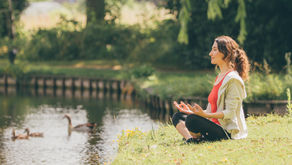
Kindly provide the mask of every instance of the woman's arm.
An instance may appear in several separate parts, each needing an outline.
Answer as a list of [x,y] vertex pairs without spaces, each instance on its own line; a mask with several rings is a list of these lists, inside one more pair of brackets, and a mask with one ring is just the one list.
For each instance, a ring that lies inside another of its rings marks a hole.
[[236,112],[239,108],[239,107],[242,103],[244,96],[244,90],[240,81],[235,79],[233,79],[228,82],[229,83],[227,88],[226,90],[226,94],[224,102],[225,106],[225,108],[222,112],[224,113],[224,119],[231,119],[235,118],[236,114]]
[[212,118],[223,119],[224,117],[224,113],[222,112],[218,112],[214,113],[205,113],[206,118]]
[[189,103],[188,105],[189,109],[193,111],[193,113],[199,116],[206,118],[214,118],[223,119],[224,117],[224,116],[223,112],[218,112],[214,113],[206,112],[197,104],[196,104],[192,107]]

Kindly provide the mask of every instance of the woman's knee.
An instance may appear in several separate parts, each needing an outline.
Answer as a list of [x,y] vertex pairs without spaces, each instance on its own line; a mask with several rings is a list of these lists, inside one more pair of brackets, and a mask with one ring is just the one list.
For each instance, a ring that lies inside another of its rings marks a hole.
[[177,123],[178,124],[181,120],[182,122],[183,114],[184,113],[179,112],[175,113],[172,117],[172,122],[175,127],[176,127]]
[[185,124],[188,129],[190,129],[195,126],[197,126],[197,125],[199,121],[198,120],[198,116],[193,114],[189,115],[188,115],[186,119]]

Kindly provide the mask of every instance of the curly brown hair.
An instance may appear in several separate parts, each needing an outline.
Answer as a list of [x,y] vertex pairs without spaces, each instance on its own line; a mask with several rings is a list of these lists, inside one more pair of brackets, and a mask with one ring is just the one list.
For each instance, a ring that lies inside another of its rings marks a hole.
[[235,40],[228,36],[220,36],[215,39],[215,41],[218,46],[218,50],[222,53],[224,54],[223,60],[224,60],[233,68],[237,71],[244,81],[248,79],[248,73],[250,69],[250,65],[248,61],[248,58],[245,51],[241,48],[239,46],[236,42]]

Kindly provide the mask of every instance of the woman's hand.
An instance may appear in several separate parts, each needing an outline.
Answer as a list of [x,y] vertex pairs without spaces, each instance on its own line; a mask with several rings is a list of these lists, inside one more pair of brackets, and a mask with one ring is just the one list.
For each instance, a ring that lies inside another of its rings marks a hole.
[[194,113],[192,114],[195,114],[199,116],[204,117],[205,117],[206,119],[207,115],[201,107],[197,104],[196,104],[193,106],[192,106],[189,104],[187,104],[188,108]]
[[177,109],[181,112],[187,114],[194,114],[185,103],[181,101],[179,105],[175,100],[174,102],[173,102]]

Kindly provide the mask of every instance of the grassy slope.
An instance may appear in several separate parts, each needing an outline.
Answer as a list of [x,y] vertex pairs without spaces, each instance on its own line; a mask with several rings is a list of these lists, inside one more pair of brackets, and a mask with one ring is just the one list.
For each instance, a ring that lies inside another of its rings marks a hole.
[[187,145],[183,144],[182,138],[176,131],[174,127],[170,125],[163,125],[157,130],[144,133],[137,130],[132,131],[127,129],[119,139],[119,152],[113,164],[233,164],[264,164],[262,165],[271,164],[292,164],[292,118],[270,115],[266,117],[249,117],[247,121],[249,132],[248,138],[243,140],[227,140],[219,142]]

